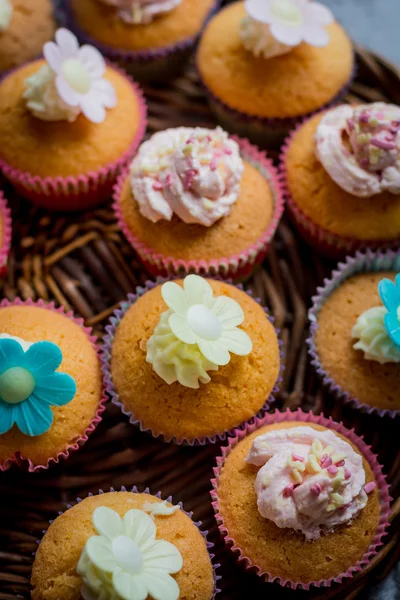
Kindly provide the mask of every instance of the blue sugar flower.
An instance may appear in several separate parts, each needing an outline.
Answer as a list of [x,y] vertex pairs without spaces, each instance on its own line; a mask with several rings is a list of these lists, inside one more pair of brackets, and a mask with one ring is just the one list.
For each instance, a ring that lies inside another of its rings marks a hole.
[[50,406],[63,406],[70,402],[76,394],[76,385],[74,379],[65,373],[55,372],[62,362],[62,352],[56,344],[46,341],[34,343],[25,351],[19,342],[11,338],[1,338],[0,343],[0,434],[7,433],[15,423],[22,433],[31,436],[37,436],[46,432],[51,426],[53,419],[53,414]]
[[382,301],[388,312],[385,316],[384,320],[385,326],[390,337],[395,344],[400,347],[400,273],[396,275],[395,283],[388,279],[384,279],[379,282],[378,290]]

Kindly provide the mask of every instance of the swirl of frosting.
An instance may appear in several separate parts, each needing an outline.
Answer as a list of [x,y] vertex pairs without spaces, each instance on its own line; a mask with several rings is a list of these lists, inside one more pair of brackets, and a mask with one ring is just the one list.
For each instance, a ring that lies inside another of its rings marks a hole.
[[257,57],[262,55],[265,58],[271,58],[289,53],[293,48],[293,46],[286,45],[278,40],[273,36],[269,25],[246,16],[246,17],[242,19],[239,32],[241,40],[245,49],[250,51]]
[[151,22],[153,19],[161,14],[169,12],[179,5],[183,0],[99,0],[101,3],[106,4],[117,9],[119,17],[125,22],[131,24],[143,24]]
[[379,102],[355,107],[344,105],[328,111],[321,120],[315,135],[316,149],[316,156],[330,176],[342,189],[356,196],[369,197],[387,191],[396,194],[400,194],[400,107]]
[[11,21],[12,16],[13,12],[13,7],[10,0],[0,0],[0,32],[4,31],[8,28]]
[[400,363],[400,349],[393,341],[389,335],[384,322],[387,309],[381,305],[367,310],[359,316],[352,330],[352,337],[358,340],[353,347],[357,350],[363,350],[366,360],[374,360],[382,364],[389,363]]
[[303,533],[308,541],[319,538],[323,530],[328,531],[339,525],[350,521],[366,506],[368,493],[376,487],[373,482],[365,485],[366,478],[361,456],[355,452],[349,444],[330,430],[318,431],[308,426],[301,426],[288,429],[273,430],[255,438],[245,462],[261,467],[257,475],[255,483],[258,510],[263,517],[274,522],[279,528],[289,528]]
[[73,106],[66,104],[60,96],[56,87],[54,73],[48,65],[43,65],[39,70],[26,79],[25,84],[25,90],[23,96],[26,101],[26,106],[34,116],[44,121],[63,121],[74,122],[81,112],[79,106]]
[[171,220],[174,213],[184,222],[190,224],[199,224],[209,227],[221,218],[228,215],[240,192],[240,182],[244,168],[237,143],[233,140],[220,128],[213,130],[201,128],[189,128],[181,127],[156,133],[151,139],[142,144],[132,164],[131,173],[131,183],[133,195],[138,204],[141,214],[153,222],[163,219]]

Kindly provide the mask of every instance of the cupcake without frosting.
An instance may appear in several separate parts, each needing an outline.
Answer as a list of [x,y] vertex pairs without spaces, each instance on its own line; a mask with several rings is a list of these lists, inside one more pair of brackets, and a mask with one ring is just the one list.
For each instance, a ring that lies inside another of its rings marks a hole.
[[220,281],[207,280],[195,275],[188,275],[184,280],[149,286],[146,290],[140,290],[116,312],[107,330],[103,359],[107,388],[113,399],[141,428],[165,439],[193,444],[210,442],[225,436],[226,432],[248,420],[262,410],[277,382],[280,370],[280,354],[277,334],[261,306],[247,294],[236,287]]
[[296,0],[247,0],[232,3],[217,14],[208,24],[201,39],[197,54],[197,64],[201,78],[208,92],[211,105],[222,125],[228,130],[249,138],[262,146],[281,141],[290,129],[305,116],[331,103],[344,93],[353,75],[354,60],[351,42],[341,26],[337,24],[328,8],[314,1]]
[[183,127],[159,132],[143,143],[129,170],[121,175],[114,194],[116,214],[122,229],[143,263],[153,275],[180,274],[191,272],[209,273],[238,278],[249,275],[255,265],[263,259],[283,211],[282,197],[275,169],[266,156],[244,140],[231,138],[221,129],[188,128]]
[[138,598],[153,600],[197,600],[212,600],[214,596],[214,574],[205,536],[181,507],[146,493],[121,491],[104,493],[86,498],[62,514],[50,525],[36,552],[32,575],[32,600],[74,600],[80,596],[85,600],[134,600]]
[[89,46],[80,47],[75,36],[65,28],[56,32],[56,42],[48,42],[44,47],[45,58],[25,65],[6,76],[0,84],[0,135],[3,142],[0,151],[0,165],[5,175],[22,194],[41,206],[57,210],[75,210],[97,204],[109,196],[118,174],[132,156],[143,135],[145,126],[145,106],[140,90],[123,74],[115,68],[107,65],[98,50]]
[[400,241],[400,107],[379,102],[355,107],[343,105],[313,117],[298,128],[286,141],[281,164],[289,211],[301,234],[320,251],[333,257],[340,257],[357,249],[397,247]]

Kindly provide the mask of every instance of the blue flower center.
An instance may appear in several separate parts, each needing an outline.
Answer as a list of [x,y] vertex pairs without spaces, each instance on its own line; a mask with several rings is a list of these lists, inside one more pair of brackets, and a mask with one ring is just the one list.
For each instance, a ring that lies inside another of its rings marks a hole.
[[17,404],[24,401],[31,395],[35,388],[35,381],[30,371],[21,367],[11,367],[0,375],[0,397],[6,402],[10,404]]

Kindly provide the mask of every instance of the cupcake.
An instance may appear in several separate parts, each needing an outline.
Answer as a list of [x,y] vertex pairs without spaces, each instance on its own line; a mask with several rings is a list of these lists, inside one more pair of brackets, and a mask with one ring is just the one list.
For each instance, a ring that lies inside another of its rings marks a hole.
[[281,161],[281,167],[290,215],[304,238],[320,252],[334,258],[340,258],[353,251],[364,248],[381,249],[400,246],[400,107],[379,102],[355,107],[343,105],[313,117],[298,128],[286,142]]
[[44,45],[45,59],[32,62],[19,68],[6,76],[0,83],[0,167],[19,192],[41,207],[57,210],[76,210],[94,206],[108,197],[120,171],[132,157],[144,133],[146,112],[143,98],[139,89],[124,74],[113,67],[107,66],[98,50],[89,46],[79,47],[76,37],[65,28],[56,32],[56,41]]
[[150,284],[144,289],[138,288],[136,295],[130,297],[113,316],[107,330],[103,354],[103,370],[105,374],[107,390],[116,404],[143,430],[177,443],[204,444],[225,438],[228,431],[252,418],[260,411],[264,410],[280,374],[280,350],[276,332],[261,306],[242,290],[221,281],[207,280],[195,275],[189,275],[182,281]]
[[110,59],[121,64],[138,79],[143,81],[166,79],[180,71],[186,62],[208,17],[218,4],[220,0],[122,0],[66,0],[67,9],[72,27],[82,41],[93,44],[100,49],[102,53]]
[[267,581],[275,581],[284,586],[307,589],[312,585],[325,587],[351,576],[368,564],[380,545],[388,525],[389,503],[388,487],[376,458],[362,440],[338,423],[300,410],[294,413],[288,412],[269,415],[244,431],[238,431],[218,459],[212,493],[213,505],[221,534],[245,568],[251,569]]
[[25,302],[18,300],[11,303],[4,299],[0,306],[0,469],[5,471],[14,461],[22,465],[27,461],[30,472],[47,467],[50,462],[59,460],[87,440],[89,434],[100,420],[105,398],[102,391],[102,380],[100,363],[94,338],[90,329],[84,327],[82,320],[75,319],[72,314],[40,301],[36,303],[29,300]]
[[400,252],[376,253],[370,252],[347,258],[346,262],[340,264],[313,299],[313,305],[309,313],[311,324],[310,338],[308,342],[313,364],[336,399],[347,403],[366,412],[392,416],[400,416],[400,397],[398,392],[400,385]]
[[0,189],[0,277],[2,277],[6,274],[8,257],[11,245],[12,226],[11,213],[6,200],[2,191]]
[[41,55],[43,44],[53,37],[56,29],[56,24],[53,14],[52,0],[0,0],[0,73],[7,71]]
[[233,3],[217,14],[209,23],[200,42],[197,55],[197,66],[212,107],[221,124],[228,130],[248,138],[263,147],[280,143],[291,128],[302,118],[334,102],[346,92],[353,75],[354,59],[351,42],[341,26],[335,22],[329,9],[316,2],[307,2],[303,0],[247,0]]
[[146,268],[152,275],[185,274],[191,272],[216,275],[237,279],[249,276],[255,265],[263,260],[283,212],[281,188],[275,168],[266,156],[245,140],[230,137],[221,129],[188,128],[180,127],[159,132],[143,143],[131,166],[120,177],[114,193],[116,215],[121,228]]
[[147,493],[139,493],[135,490],[103,493],[85,498],[56,518],[45,534],[36,553],[32,574],[32,600],[75,600],[81,597],[86,600],[113,598],[117,600],[139,599],[158,600],[210,600],[214,598],[215,578],[206,536],[183,510],[181,505],[175,505]]

